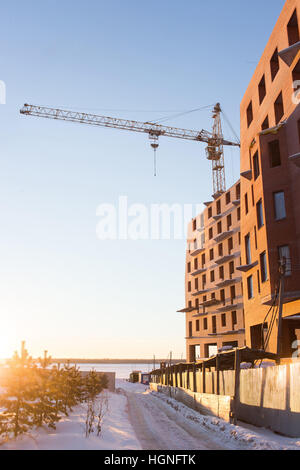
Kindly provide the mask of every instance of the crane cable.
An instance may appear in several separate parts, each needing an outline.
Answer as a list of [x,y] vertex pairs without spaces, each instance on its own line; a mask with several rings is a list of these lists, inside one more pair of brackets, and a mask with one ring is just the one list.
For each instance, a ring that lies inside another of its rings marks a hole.
[[240,139],[238,135],[235,131],[228,118],[225,113],[223,109],[221,109],[221,112],[224,118],[224,119],[228,125],[236,139],[237,143],[240,144]]
[[269,344],[269,343],[275,322],[276,318],[278,313],[279,307],[277,304],[273,309],[273,314],[271,318],[270,326],[268,332],[265,343],[265,347],[266,349]]
[[[262,333],[261,331],[262,337],[263,342],[262,340],[263,349],[265,350],[265,347],[263,335],[263,327],[267,320],[272,310],[273,309],[274,309],[277,299],[278,295],[278,289],[276,288],[275,292],[275,296],[271,305],[263,321],[262,326]],[[272,315],[273,317],[273,314]]]
[[[159,124],[166,121],[179,117],[193,113],[202,110],[213,107],[213,103],[205,106],[192,109],[187,111],[174,114],[155,120],[152,120],[151,123],[155,124]],[[156,155],[157,147],[152,146],[154,150],[154,175],[156,178],[157,174],[157,153]],[[230,128],[233,129],[230,123],[229,124]],[[233,132],[237,138],[238,141],[238,138],[233,130]]]
[[208,105],[190,110],[171,115],[152,121],[154,125],[171,119],[189,114],[205,109],[210,108],[214,105],[213,104],[209,104],[211,105]]
[[[275,304],[277,300],[278,294],[278,290],[276,290],[275,298],[274,299],[271,306],[266,315],[262,324],[261,329],[261,339],[262,343],[263,351],[265,351],[269,343],[270,336],[273,329],[275,319],[277,315],[278,308]],[[273,313],[271,319],[267,334],[266,339],[264,339],[264,333],[263,335],[264,328],[263,328],[266,321],[272,309],[273,309]],[[259,369],[262,365],[263,359],[260,360]],[[276,306],[276,311],[275,309]]]
[[[271,335],[275,322],[279,308],[279,304],[275,305],[278,299],[278,289],[277,289],[275,298],[274,299],[273,304],[271,308],[273,309],[273,313],[271,319],[270,324],[264,345],[264,350],[265,350],[269,343]],[[269,313],[271,310],[270,308],[270,310]]]

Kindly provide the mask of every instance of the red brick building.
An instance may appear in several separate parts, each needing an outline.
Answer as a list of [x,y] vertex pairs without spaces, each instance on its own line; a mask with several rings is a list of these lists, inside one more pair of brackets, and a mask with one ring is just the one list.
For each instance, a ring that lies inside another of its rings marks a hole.
[[198,359],[209,357],[225,346],[241,347],[245,345],[242,282],[241,273],[236,269],[241,265],[240,204],[240,182],[237,182],[232,188],[213,201],[206,203],[206,210],[189,223],[188,232],[188,243],[186,259],[186,308],[180,311],[186,314],[186,336],[187,360],[192,362]]
[[[186,268],[186,308],[181,311],[186,313],[186,340],[188,361],[207,357],[226,345],[243,346],[246,341],[247,346],[276,353],[278,344],[278,328],[279,308],[282,303],[282,334],[280,342],[280,352],[283,357],[290,357],[297,349],[297,343],[300,339],[300,20],[300,0],[287,0],[263,53],[241,103],[241,180],[214,201],[207,203],[205,211],[190,223]],[[284,277],[279,271],[279,265],[284,266]],[[284,290],[280,303],[280,284]]]
[[300,77],[300,0],[287,0],[240,105],[241,119],[241,237],[242,275],[243,279],[246,340],[247,345],[257,348],[265,347],[268,351],[277,352],[278,315],[272,305],[278,305],[279,275],[279,261],[285,264],[282,332],[282,356],[289,357],[297,347],[295,342],[300,336],[300,107],[296,92],[300,85],[295,83]]

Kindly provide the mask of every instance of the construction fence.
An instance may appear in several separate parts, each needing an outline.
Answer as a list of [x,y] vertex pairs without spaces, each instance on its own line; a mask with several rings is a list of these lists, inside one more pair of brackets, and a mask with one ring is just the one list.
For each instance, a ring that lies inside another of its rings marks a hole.
[[204,414],[214,415],[231,422],[243,421],[260,427],[264,427],[290,437],[300,437],[300,362],[290,364],[268,367],[231,370],[209,370],[194,364],[181,364],[155,371],[151,380],[151,388],[167,394]]

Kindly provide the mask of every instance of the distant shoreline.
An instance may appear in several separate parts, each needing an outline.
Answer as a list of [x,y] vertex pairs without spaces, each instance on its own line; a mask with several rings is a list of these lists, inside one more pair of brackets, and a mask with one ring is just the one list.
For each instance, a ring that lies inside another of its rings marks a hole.
[[[151,359],[89,359],[67,358],[52,358],[52,363],[66,363],[68,362],[74,364],[153,364],[155,360]],[[177,363],[183,363],[187,361],[181,359],[172,359],[172,364]],[[169,362],[165,359],[155,359],[156,366],[162,362]]]

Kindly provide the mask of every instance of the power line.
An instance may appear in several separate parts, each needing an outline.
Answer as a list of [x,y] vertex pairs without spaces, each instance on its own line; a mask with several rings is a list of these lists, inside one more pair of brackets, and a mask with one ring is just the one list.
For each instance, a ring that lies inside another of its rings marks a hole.
[[[275,303],[276,304],[278,296],[278,289],[276,289],[274,298],[272,304],[267,313],[262,324],[261,333],[262,343],[264,351],[265,350],[268,344],[270,335],[273,328],[273,324],[274,308],[276,307]],[[264,333],[263,335],[264,326],[272,310],[273,310],[273,312],[267,334],[266,339],[264,339]]]

